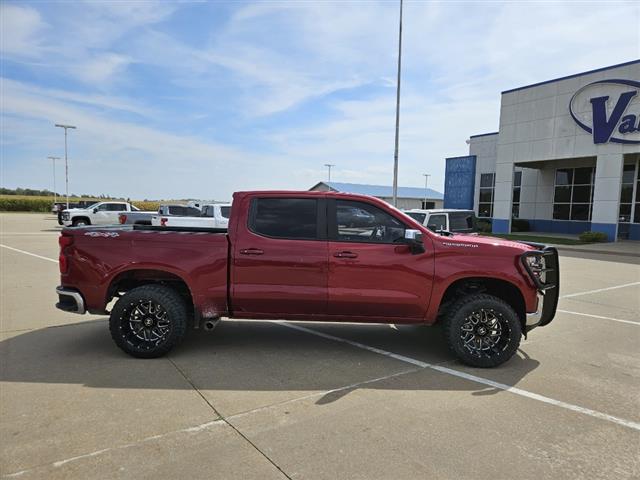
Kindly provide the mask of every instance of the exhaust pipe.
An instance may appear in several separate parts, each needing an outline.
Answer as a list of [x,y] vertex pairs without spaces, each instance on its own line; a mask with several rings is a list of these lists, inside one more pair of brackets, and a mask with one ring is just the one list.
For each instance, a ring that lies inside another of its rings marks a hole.
[[209,333],[213,331],[216,327],[220,321],[219,317],[218,319],[214,319],[206,320],[203,325],[204,330]]

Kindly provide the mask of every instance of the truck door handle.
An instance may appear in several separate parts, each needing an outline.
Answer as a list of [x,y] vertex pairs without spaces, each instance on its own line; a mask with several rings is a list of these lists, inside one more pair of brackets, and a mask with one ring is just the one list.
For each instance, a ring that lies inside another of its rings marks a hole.
[[244,249],[240,250],[240,253],[244,255],[261,255],[265,252],[263,250],[255,248],[250,248],[248,249]]
[[359,254],[348,251],[342,251],[340,252],[336,252],[332,255],[337,258],[357,258]]

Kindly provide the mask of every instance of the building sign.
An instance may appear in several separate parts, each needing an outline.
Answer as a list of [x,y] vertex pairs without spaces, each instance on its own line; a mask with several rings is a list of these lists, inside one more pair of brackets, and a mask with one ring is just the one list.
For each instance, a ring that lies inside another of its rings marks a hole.
[[613,79],[594,82],[583,87],[576,92],[571,99],[569,107],[571,116],[580,127],[592,135],[594,144],[616,143],[625,144],[640,144],[640,82],[631,80]]
[[445,181],[444,208],[465,209],[473,209],[476,165],[476,155],[471,156],[447,158],[446,162]]

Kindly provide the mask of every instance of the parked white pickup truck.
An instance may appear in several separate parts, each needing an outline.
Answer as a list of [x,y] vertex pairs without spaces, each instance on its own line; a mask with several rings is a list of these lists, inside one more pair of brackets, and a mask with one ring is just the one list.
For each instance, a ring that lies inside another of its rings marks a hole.
[[117,225],[119,222],[118,214],[122,212],[140,211],[138,208],[127,202],[120,202],[109,201],[95,203],[86,208],[75,208],[62,211],[62,223],[66,226],[105,225]]
[[228,224],[231,208],[231,204],[203,204],[201,216],[182,216],[162,215],[158,214],[153,216],[151,222],[155,226],[180,227],[224,228],[228,228]]
[[411,217],[434,232],[473,233],[476,229],[476,219],[474,211],[470,210],[450,209],[412,209],[410,210],[403,210],[405,214]]

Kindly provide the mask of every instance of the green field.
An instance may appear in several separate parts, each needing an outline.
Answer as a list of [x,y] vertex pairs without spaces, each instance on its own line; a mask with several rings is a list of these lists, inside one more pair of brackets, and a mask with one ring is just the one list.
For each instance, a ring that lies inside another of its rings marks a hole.
[[[9,212],[50,212],[53,202],[53,196],[39,196],[17,195],[0,195],[0,211]],[[159,201],[137,201],[133,200],[132,203],[137,207],[143,210],[148,210],[152,211],[157,210],[161,202]],[[105,201],[109,199],[99,199],[88,197],[72,197],[69,202],[88,201]],[[57,200],[60,202],[66,201],[66,197],[57,196]]]

